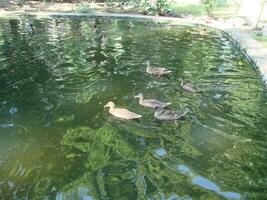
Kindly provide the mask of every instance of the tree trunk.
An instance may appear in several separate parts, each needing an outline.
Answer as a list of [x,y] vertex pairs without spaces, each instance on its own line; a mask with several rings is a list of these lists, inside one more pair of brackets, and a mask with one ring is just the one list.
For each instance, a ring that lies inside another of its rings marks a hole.
[[260,12],[258,17],[257,22],[255,26],[257,28],[260,20],[263,13],[264,7],[265,9],[265,3],[267,2],[263,1],[262,2]]
[[261,0],[243,0],[240,10],[240,16],[241,16],[245,17],[248,21],[249,24],[254,26],[258,23],[257,22],[261,8]]

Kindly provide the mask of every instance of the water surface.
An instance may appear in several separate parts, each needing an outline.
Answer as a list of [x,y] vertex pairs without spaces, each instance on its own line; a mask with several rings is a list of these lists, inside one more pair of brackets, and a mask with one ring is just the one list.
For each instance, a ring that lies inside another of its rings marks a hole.
[[[166,199],[170,200],[179,199],[267,199],[267,95],[257,73],[223,33],[216,30],[195,26],[172,26],[165,24],[146,21],[100,18],[90,18],[72,19],[66,18],[42,19],[22,18],[16,19],[0,19],[0,190],[0,199],[54,199],[58,200],[77,199],[87,200],[92,199],[115,200],[132,199]],[[171,109],[178,110],[189,108],[189,112],[185,119],[176,124],[172,122],[160,122],[153,119],[153,110],[141,107],[133,96],[140,92],[147,98],[153,98],[172,103]],[[112,118],[103,107],[110,100],[120,107],[124,107],[144,116],[140,121],[126,121]],[[174,72],[168,77],[156,78],[145,73],[144,60],[149,60],[156,65],[168,67]],[[203,93],[195,95],[182,90],[178,79],[182,77],[204,89]]]

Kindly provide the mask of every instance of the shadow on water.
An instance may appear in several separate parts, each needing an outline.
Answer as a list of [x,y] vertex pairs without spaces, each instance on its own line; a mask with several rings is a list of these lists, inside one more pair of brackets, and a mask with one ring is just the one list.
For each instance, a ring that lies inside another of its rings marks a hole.
[[[72,18],[37,19],[22,17],[16,20],[0,19],[0,199],[54,199],[58,200],[77,199],[166,199],[170,200],[179,199],[266,199],[267,154],[267,115],[266,91],[259,79],[257,73],[224,34],[214,29],[206,29],[196,26],[171,26],[167,24],[148,21],[98,18]],[[160,122],[152,118],[155,111],[140,106],[134,96],[141,92],[148,98],[154,98],[166,102],[172,102],[171,109],[178,110],[189,108],[189,114],[177,124],[170,122]],[[142,119],[138,121],[119,120],[110,116],[104,105],[111,100],[119,107],[123,107],[142,115]],[[150,60],[153,64],[169,68],[172,72],[169,76],[158,78],[145,74],[144,60]],[[181,89],[179,78],[183,78],[202,88],[203,92],[195,95]]]

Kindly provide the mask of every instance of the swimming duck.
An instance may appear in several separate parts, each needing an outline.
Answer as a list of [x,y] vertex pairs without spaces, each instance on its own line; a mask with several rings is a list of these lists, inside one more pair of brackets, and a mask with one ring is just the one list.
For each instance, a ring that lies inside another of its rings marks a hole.
[[159,120],[176,120],[181,118],[184,117],[189,110],[187,108],[185,111],[181,111],[177,112],[177,111],[166,110],[159,107],[156,107],[156,110],[154,114],[154,117]]
[[201,90],[195,86],[191,84],[186,82],[185,80],[181,79],[180,78],[181,82],[180,85],[182,89],[187,90],[185,91],[189,91],[195,93],[202,91]]
[[129,111],[129,110],[121,108],[115,108],[115,104],[111,101],[110,101],[103,107],[109,107],[109,113],[116,117],[129,120],[141,118],[142,116],[135,113]]
[[169,102],[165,103],[154,99],[144,99],[143,95],[144,94],[140,93],[137,95],[133,97],[135,98],[139,98],[139,104],[145,107],[154,108],[159,107],[163,108],[168,106],[172,104]]
[[148,60],[144,62],[146,65],[147,66],[146,71],[148,74],[157,75],[155,76],[159,77],[163,75],[166,75],[172,72],[173,71],[171,71],[166,68],[151,66],[150,61]]

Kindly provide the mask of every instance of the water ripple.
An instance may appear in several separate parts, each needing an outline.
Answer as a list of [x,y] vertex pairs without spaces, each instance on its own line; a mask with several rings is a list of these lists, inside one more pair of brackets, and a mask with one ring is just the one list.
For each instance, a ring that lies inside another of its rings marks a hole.
[[[37,19],[20,16],[18,19],[0,19],[0,86],[0,188],[0,199],[55,199],[59,200],[76,199],[230,199],[267,199],[263,192],[266,187],[267,120],[266,93],[257,73],[226,35],[217,30],[198,26],[173,26],[163,23],[140,20],[98,18],[63,18]],[[178,110],[186,108],[190,110],[185,118],[176,123],[158,121],[153,118],[154,110],[140,106],[134,96],[140,92],[147,98],[152,98],[172,103],[169,109]],[[144,116],[140,121],[127,121],[113,118],[103,106],[110,100],[114,101],[118,107],[126,108]],[[172,70],[170,75],[158,78],[145,73],[144,60],[150,60],[152,64]],[[184,91],[180,86],[180,77],[202,89],[202,93],[194,94]]]

